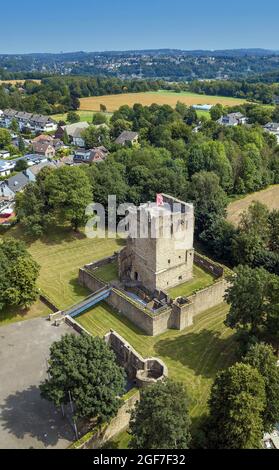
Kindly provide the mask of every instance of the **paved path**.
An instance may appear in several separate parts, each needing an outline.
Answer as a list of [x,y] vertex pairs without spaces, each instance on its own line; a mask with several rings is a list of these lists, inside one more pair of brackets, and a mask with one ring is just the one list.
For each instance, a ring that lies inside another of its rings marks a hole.
[[48,355],[50,345],[64,334],[73,330],[63,323],[58,327],[52,326],[50,322],[41,318],[0,327],[0,448],[6,448],[10,449],[17,448],[66,448],[74,437],[72,429],[69,424],[55,408],[51,403],[41,399],[38,386],[46,375],[46,359]]

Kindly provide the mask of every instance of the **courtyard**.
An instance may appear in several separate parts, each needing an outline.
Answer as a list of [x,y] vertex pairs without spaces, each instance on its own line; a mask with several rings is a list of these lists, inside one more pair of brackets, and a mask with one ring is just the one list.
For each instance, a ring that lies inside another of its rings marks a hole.
[[66,448],[74,438],[72,428],[66,418],[62,417],[61,411],[56,409],[53,405],[40,397],[39,385],[46,376],[46,364],[50,345],[55,341],[60,339],[63,334],[73,331],[63,323],[59,328],[53,326],[46,318],[37,318],[0,327],[0,357],[1,361],[0,376],[0,448],[13,449],[44,448]]
[[182,331],[172,330],[155,337],[146,335],[121,314],[115,311],[104,302],[74,319],[93,335],[102,337],[112,328],[124,338],[144,357],[160,357],[168,367],[170,377],[185,384],[189,397],[192,420],[198,421],[207,411],[207,403],[212,383],[218,370],[229,367],[234,361],[236,345],[232,331],[224,325],[224,320],[228,310],[228,305],[221,304],[198,315],[195,319],[194,325]]

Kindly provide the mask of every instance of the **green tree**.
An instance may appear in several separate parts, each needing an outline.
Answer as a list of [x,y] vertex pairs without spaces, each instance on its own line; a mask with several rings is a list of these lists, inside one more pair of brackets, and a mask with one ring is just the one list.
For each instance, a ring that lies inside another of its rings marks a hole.
[[14,132],[17,133],[19,132],[19,125],[16,119],[13,118],[12,120],[9,128]]
[[11,136],[8,130],[3,128],[0,128],[0,149],[2,149],[11,144],[12,141]]
[[191,126],[192,125],[196,123],[197,123],[198,119],[197,113],[195,109],[192,107],[188,107],[184,115],[184,121],[186,124]]
[[69,143],[69,139],[66,129],[64,129],[63,133],[62,140],[65,145],[69,145],[70,141]]
[[25,146],[24,141],[21,135],[20,134],[18,141],[18,149],[21,154],[23,154],[25,151]]
[[69,401],[69,391],[74,403],[76,416],[84,418],[95,418],[100,422],[104,422],[109,420],[115,416],[121,403],[119,396],[124,393],[125,377],[123,369],[117,365],[114,354],[111,349],[107,346],[103,339],[96,337],[92,337],[86,334],[79,335],[67,334],[51,346],[48,372],[49,378],[44,381],[40,386],[41,393],[42,397],[52,402],[57,406],[68,403]]
[[100,112],[98,113],[93,114],[92,123],[92,124],[96,125],[107,124],[107,116],[103,113]]
[[85,145],[88,149],[100,146],[110,147],[110,140],[109,131],[106,127],[102,127],[96,128],[95,126],[91,125],[86,129],[82,132],[82,136],[85,142]]
[[78,113],[74,111],[69,111],[67,115],[67,122],[72,123],[76,123],[80,121],[80,117]]
[[111,133],[113,137],[113,138],[117,138],[124,130],[131,130],[132,126],[132,123],[124,119],[117,119],[117,120],[113,122],[113,125],[111,129]]
[[86,207],[92,202],[92,188],[87,175],[84,170],[78,167],[61,167],[54,171],[50,172],[45,181],[45,189],[48,195],[48,203],[53,209],[57,223],[70,223],[75,230],[86,223],[87,218],[85,212]]
[[38,298],[38,290],[36,286],[36,281],[39,274],[39,266],[33,259],[26,249],[25,245],[23,243],[12,238],[5,238],[0,245],[0,311],[5,307],[12,306],[28,307]]
[[261,343],[252,345],[244,359],[244,363],[248,364],[259,371],[264,380],[266,397],[267,397],[266,405],[262,413],[264,429],[267,432],[271,432],[279,421],[279,369],[277,365],[277,359],[271,346]]
[[271,251],[274,251],[279,252],[279,210],[274,210],[269,213],[268,219],[269,233],[269,247]]
[[225,214],[225,209],[227,202],[226,194],[225,193],[220,186],[218,176],[212,172],[202,171],[193,175],[189,192],[189,197],[194,203],[195,208],[196,226],[198,233],[200,233],[204,230],[218,217],[223,217]]
[[164,382],[160,382],[140,391],[140,400],[136,405],[131,416],[130,427],[132,438],[129,444],[131,448],[140,449],[184,449],[188,448],[191,438],[190,431],[190,423],[187,394],[182,384],[169,380]]
[[28,167],[27,161],[24,159],[20,159],[18,160],[17,160],[15,165],[14,170],[20,172],[26,170]]
[[225,449],[243,449],[260,448],[264,430],[262,419],[262,414],[266,404],[266,400],[264,380],[257,370],[247,364],[237,363],[227,369],[218,373],[211,390],[211,396],[209,401],[210,413],[208,425],[209,447]]
[[223,106],[221,104],[217,104],[211,108],[210,111],[211,120],[216,121],[222,117],[224,111],[223,110]]
[[230,309],[226,319],[225,324],[231,328],[244,329],[254,336],[259,337],[268,329],[276,336],[279,332],[279,307],[278,303],[279,283],[279,277],[269,273],[264,268],[257,268],[253,269],[248,266],[240,266],[235,269],[235,273],[229,277],[230,284],[227,290],[226,299],[230,305]]
[[70,223],[75,230],[86,223],[87,219],[85,212],[86,207],[92,202],[92,187],[85,170],[79,167],[71,167],[65,166],[57,169],[47,168],[43,168],[38,175],[35,183],[30,183],[26,188],[24,192],[17,195],[16,202],[16,212],[19,219],[26,229],[29,235],[37,237],[48,230],[49,226]]
[[236,264],[242,263],[245,264],[253,265],[259,254],[265,249],[267,249],[270,236],[270,231],[269,212],[266,206],[259,202],[253,202],[249,207],[241,216],[238,229],[233,241],[232,248],[234,260]]

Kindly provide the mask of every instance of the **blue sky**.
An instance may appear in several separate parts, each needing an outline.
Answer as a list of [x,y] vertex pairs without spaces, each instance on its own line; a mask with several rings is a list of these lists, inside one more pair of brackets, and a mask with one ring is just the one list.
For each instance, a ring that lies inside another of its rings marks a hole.
[[13,0],[1,2],[0,33],[0,53],[54,52],[83,50],[88,51],[158,48],[209,49],[260,47],[279,50],[279,36],[278,32],[279,0],[234,0],[230,2],[223,0],[80,0],[49,0],[43,3],[36,0]]

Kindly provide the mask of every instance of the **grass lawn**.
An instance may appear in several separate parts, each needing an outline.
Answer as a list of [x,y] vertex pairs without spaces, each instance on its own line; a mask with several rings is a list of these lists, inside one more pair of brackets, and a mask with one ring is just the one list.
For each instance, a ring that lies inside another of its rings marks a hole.
[[228,308],[227,304],[222,304],[198,315],[195,319],[194,325],[182,331],[170,330],[156,337],[147,336],[124,317],[103,302],[75,319],[93,335],[102,337],[112,328],[122,336],[144,357],[160,357],[167,365],[169,372],[169,377],[184,383],[187,388],[190,400],[190,409],[193,420],[200,418],[207,410],[207,402],[212,382],[218,370],[225,368],[232,364],[235,358],[234,353],[236,347],[232,331],[224,326],[224,321]]
[[131,440],[131,436],[127,431],[123,431],[115,436],[115,437],[106,443],[102,448],[105,449],[128,449],[128,445],[130,440]]
[[204,270],[199,267],[194,265],[193,274],[193,278],[190,280],[175,287],[168,290],[168,292],[172,298],[176,298],[180,296],[188,296],[195,292],[195,291],[200,290],[214,283],[214,276],[209,273],[205,272]]
[[174,107],[178,101],[182,102],[189,106],[196,104],[211,104],[213,105],[219,103],[224,105],[231,106],[244,103],[245,100],[234,98],[218,96],[203,95],[187,92],[176,93],[176,92],[164,90],[156,92],[127,93],[121,94],[98,96],[89,97],[80,99],[80,111],[99,111],[100,107],[100,104],[104,104],[109,112],[113,112],[123,105],[133,106],[136,103],[140,103],[143,105],[148,106],[154,103],[161,105],[167,104]]
[[94,275],[104,282],[108,282],[119,279],[118,278],[118,269],[117,262],[113,262],[98,268],[94,271]]
[[17,225],[7,232],[6,236],[13,236],[24,241],[27,245],[29,251],[41,267],[38,281],[38,285],[41,289],[59,309],[64,309],[83,299],[89,292],[78,284],[78,274],[79,268],[88,263],[111,255],[120,249],[123,242],[121,239],[89,239],[82,233],[74,233],[70,228],[60,228],[54,229],[42,238],[35,241],[30,240],[25,236],[21,226]]
[[[92,120],[93,116],[97,111],[86,111],[78,110],[77,113],[79,114],[81,122],[82,121],[86,121],[91,124],[92,124]],[[63,113],[65,114],[55,114],[51,116],[54,120],[58,121],[62,120],[66,122],[67,122],[67,113]],[[111,115],[111,113],[106,113],[108,119],[110,119]]]
[[28,320],[38,317],[43,316],[47,316],[52,311],[44,304],[39,300],[33,304],[29,309],[25,310],[20,310],[17,308],[11,308],[4,310],[0,313],[0,327],[11,323]]
[[211,116],[209,112],[204,110],[196,110],[196,112],[199,118],[203,117],[207,120],[210,120],[211,118]]

